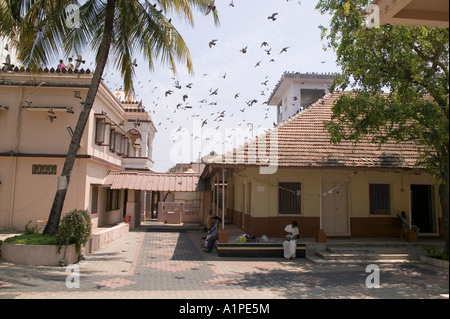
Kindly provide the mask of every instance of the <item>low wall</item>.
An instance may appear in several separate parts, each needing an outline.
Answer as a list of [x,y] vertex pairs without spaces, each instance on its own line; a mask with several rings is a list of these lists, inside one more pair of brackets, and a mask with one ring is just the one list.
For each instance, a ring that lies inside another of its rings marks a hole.
[[68,245],[66,252],[64,245],[61,249],[60,253],[57,253],[57,245],[26,245],[3,242],[2,245],[2,259],[8,262],[22,264],[40,266],[56,266],[60,265],[60,261],[63,259],[66,265],[72,264],[78,260],[78,255],[76,251],[75,245]]
[[113,241],[119,238],[130,231],[130,225],[127,223],[122,223],[120,224],[109,228],[98,230],[94,229],[90,239],[86,245],[84,251],[86,253],[91,253],[100,248],[107,245]]
[[[274,258],[283,258],[284,249],[282,243],[216,243],[216,247],[217,251],[219,257],[251,257]],[[297,243],[296,250],[296,258],[305,258],[306,252],[306,245],[301,243]]]

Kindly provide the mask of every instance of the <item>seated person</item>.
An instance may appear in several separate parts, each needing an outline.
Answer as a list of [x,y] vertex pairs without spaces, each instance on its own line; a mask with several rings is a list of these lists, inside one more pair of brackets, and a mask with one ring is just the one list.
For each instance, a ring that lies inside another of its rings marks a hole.
[[203,246],[204,247],[206,252],[211,252],[212,249],[214,245],[214,243],[218,238],[218,225],[220,224],[221,220],[222,219],[217,216],[215,216],[214,218],[213,216],[214,225],[208,233],[208,235]]
[[299,239],[299,235],[298,222],[294,221],[290,224],[285,227],[286,237],[285,241],[283,243],[283,254],[284,258],[289,259],[294,259],[296,256],[296,240]]
[[[403,226],[406,230],[409,229],[409,219],[406,215],[406,212],[402,211],[400,216],[399,217],[402,223],[402,228]],[[413,223],[412,222],[411,227],[415,232],[418,236],[419,232],[419,227]]]

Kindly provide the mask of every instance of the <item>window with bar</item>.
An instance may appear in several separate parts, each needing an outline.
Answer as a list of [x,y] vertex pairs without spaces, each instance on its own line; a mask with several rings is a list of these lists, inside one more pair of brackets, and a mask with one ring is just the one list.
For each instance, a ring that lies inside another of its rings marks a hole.
[[103,119],[96,119],[96,126],[95,143],[98,144],[103,144],[105,140],[105,120]]
[[119,209],[119,190],[114,190],[108,189],[107,192],[107,201],[106,210],[108,211],[115,210]]
[[280,182],[278,185],[278,194],[279,194],[278,198],[279,214],[290,215],[297,215],[301,214],[301,183],[297,182]]
[[97,213],[98,203],[98,193],[99,187],[97,186],[92,186],[92,190],[91,207],[91,213],[93,214]]
[[112,129],[110,131],[110,141],[109,145],[110,151],[112,151],[113,152],[115,148],[115,131],[116,130]]
[[369,184],[370,192],[370,215],[390,215],[390,184]]

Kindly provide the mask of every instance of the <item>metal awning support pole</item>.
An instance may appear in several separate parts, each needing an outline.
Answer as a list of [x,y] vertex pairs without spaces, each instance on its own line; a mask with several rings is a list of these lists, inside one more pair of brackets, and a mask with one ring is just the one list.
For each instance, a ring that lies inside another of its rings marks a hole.
[[215,186],[215,175],[214,178],[212,180],[212,200],[211,200],[212,202],[213,216],[217,215],[215,213],[215,204],[214,206],[215,198],[216,191]]
[[217,179],[216,184],[216,212],[217,214],[215,215],[219,216],[219,195],[220,187],[220,183],[219,179]]
[[225,194],[225,168],[222,168],[222,229],[226,228],[225,227],[225,223],[224,225],[225,219],[226,201]]

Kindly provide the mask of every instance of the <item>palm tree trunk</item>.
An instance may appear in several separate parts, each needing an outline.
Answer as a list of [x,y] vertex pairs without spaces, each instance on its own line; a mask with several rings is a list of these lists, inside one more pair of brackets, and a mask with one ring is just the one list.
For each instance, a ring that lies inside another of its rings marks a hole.
[[60,179],[63,183],[58,183],[58,187],[46,226],[43,232],[45,234],[51,235],[55,234],[58,228],[65,199],[73,167],[84,131],[99,87],[109,54],[112,39],[114,18],[114,13],[116,6],[116,0],[108,0],[106,8],[106,17],[105,21],[102,42],[97,57],[97,64],[96,69],[80,114],[69,148],[65,162]]

